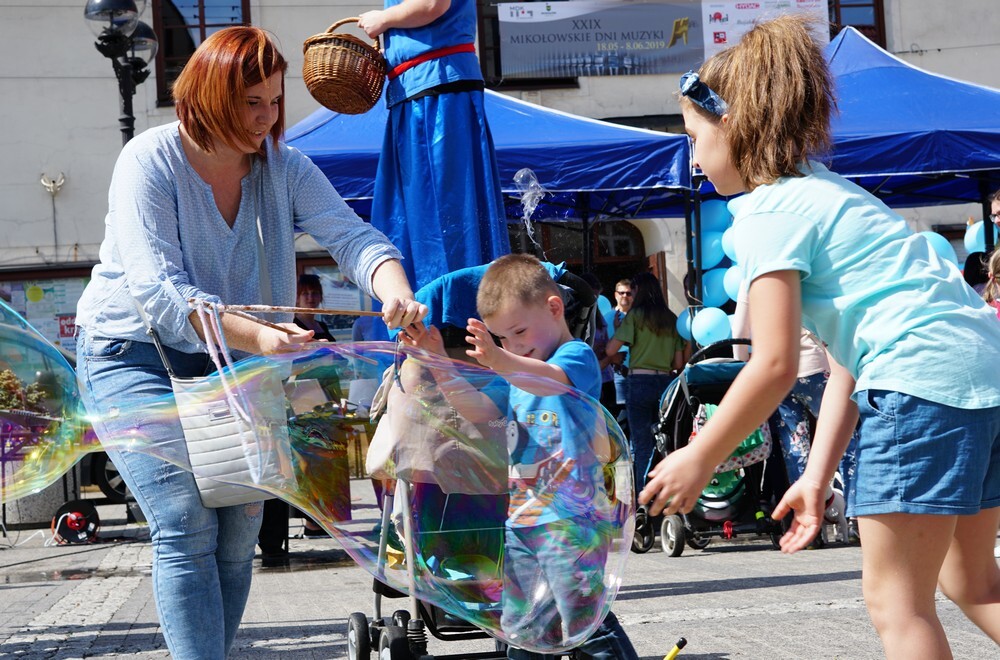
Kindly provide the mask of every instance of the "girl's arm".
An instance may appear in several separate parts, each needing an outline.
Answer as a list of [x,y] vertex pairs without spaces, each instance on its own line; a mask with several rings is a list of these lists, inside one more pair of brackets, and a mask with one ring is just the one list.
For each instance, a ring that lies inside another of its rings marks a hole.
[[801,477],[786,492],[771,515],[778,520],[794,510],[795,516],[789,531],[779,540],[782,552],[793,553],[806,547],[819,531],[826,509],[826,498],[831,480],[855,430],[859,415],[857,406],[850,397],[855,386],[855,381],[851,374],[828,354],[831,374],[824,391],[819,415],[806,469]]
[[650,480],[639,496],[640,503],[651,503],[650,513],[656,516],[661,510],[668,514],[691,511],[717,465],[727,458],[736,447],[771,415],[793,386],[797,375],[801,316],[800,275],[799,271],[780,271],[762,275],[753,282],[750,289],[751,325],[755,328],[754,357],[742,370],[732,384],[712,418],[691,444],[669,455],[650,472]]
[[386,9],[369,11],[360,15],[358,25],[370,38],[375,38],[390,28],[415,28],[424,26],[432,22],[441,16],[450,8],[451,0],[404,0],[404,2]]
[[613,357],[618,354],[625,345],[623,341],[612,338],[607,341],[605,353],[609,357]]

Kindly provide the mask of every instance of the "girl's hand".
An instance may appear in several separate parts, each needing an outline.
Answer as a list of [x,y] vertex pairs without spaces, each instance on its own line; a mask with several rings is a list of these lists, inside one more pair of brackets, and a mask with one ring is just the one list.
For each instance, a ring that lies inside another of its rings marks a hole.
[[640,504],[650,503],[649,514],[656,516],[662,511],[665,515],[691,512],[699,497],[711,478],[715,466],[705,461],[695,445],[689,445],[671,453],[650,471],[648,482],[637,497]]
[[359,16],[358,27],[364,31],[369,37],[374,39],[387,30],[385,10],[374,10],[363,13]]
[[467,355],[475,359],[482,365],[494,371],[499,371],[498,367],[502,362],[505,352],[502,348],[498,347],[486,326],[481,320],[468,318],[467,332],[471,335],[466,337],[466,341],[474,347],[466,351]]
[[389,328],[404,328],[422,320],[426,315],[428,311],[426,306],[409,297],[391,297],[383,302],[382,316],[384,321]]
[[423,323],[418,322],[409,325],[401,330],[399,335],[401,340],[405,345],[417,348],[443,356],[447,355],[440,330],[433,326],[427,327]]
[[772,519],[779,520],[783,518],[790,512],[794,510],[794,518],[790,528],[779,541],[781,551],[790,554],[807,547],[814,539],[819,532],[825,513],[825,501],[826,487],[803,476],[789,488],[772,513]]

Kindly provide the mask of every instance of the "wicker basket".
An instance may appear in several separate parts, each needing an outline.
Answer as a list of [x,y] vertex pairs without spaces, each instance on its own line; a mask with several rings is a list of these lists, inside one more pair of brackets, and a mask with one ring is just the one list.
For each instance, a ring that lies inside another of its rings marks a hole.
[[337,28],[349,22],[358,22],[358,16],[336,21],[327,31],[308,38],[304,43],[303,79],[310,93],[320,104],[333,111],[345,114],[361,114],[370,110],[381,96],[386,74],[386,64],[377,38],[372,46],[349,34],[333,34]]

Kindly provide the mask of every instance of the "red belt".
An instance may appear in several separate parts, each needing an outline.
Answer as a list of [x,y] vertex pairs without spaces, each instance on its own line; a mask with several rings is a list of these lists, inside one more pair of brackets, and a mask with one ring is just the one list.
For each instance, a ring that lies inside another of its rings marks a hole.
[[470,52],[475,53],[475,43],[466,43],[428,51],[409,60],[405,61],[394,67],[388,72],[387,76],[390,80],[394,79],[406,71],[422,63],[435,59],[458,53]]

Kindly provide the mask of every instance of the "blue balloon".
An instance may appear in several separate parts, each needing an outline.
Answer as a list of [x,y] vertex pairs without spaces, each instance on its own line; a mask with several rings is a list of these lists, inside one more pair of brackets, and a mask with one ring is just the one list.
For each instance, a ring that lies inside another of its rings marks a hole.
[[723,233],[721,241],[722,248],[724,253],[733,263],[737,263],[734,240],[734,231],[733,227],[728,227]]
[[950,243],[947,238],[940,234],[930,231],[919,232],[923,236],[930,242],[933,249],[943,259],[958,265],[958,258],[953,246]]
[[721,200],[709,200],[701,203],[701,228],[702,232],[724,232],[731,224],[732,217],[728,209],[727,203]]
[[598,308],[598,313],[605,317],[613,313],[613,306],[610,301],[607,297],[603,295],[599,295],[597,298]]
[[715,268],[704,273],[702,278],[703,294],[703,302],[706,307],[719,307],[727,302],[728,298],[725,286],[725,278],[727,269],[721,268]]
[[704,346],[719,341],[730,338],[732,334],[731,324],[728,315],[721,309],[714,307],[709,307],[700,311],[693,320],[691,329],[694,340],[700,345]]
[[724,256],[724,252],[722,246],[722,233],[713,231],[703,232],[701,239],[701,268],[706,271],[718,265],[722,260]]
[[683,310],[678,316],[677,327],[678,334],[687,341],[692,340],[691,321],[691,308],[689,307]]
[[742,284],[744,276],[742,269],[738,265],[733,265],[725,271],[725,275],[723,283],[726,294],[731,299],[735,301],[738,299],[739,289]]
[[985,236],[983,222],[978,221],[967,227],[963,241],[967,252],[985,252]]

